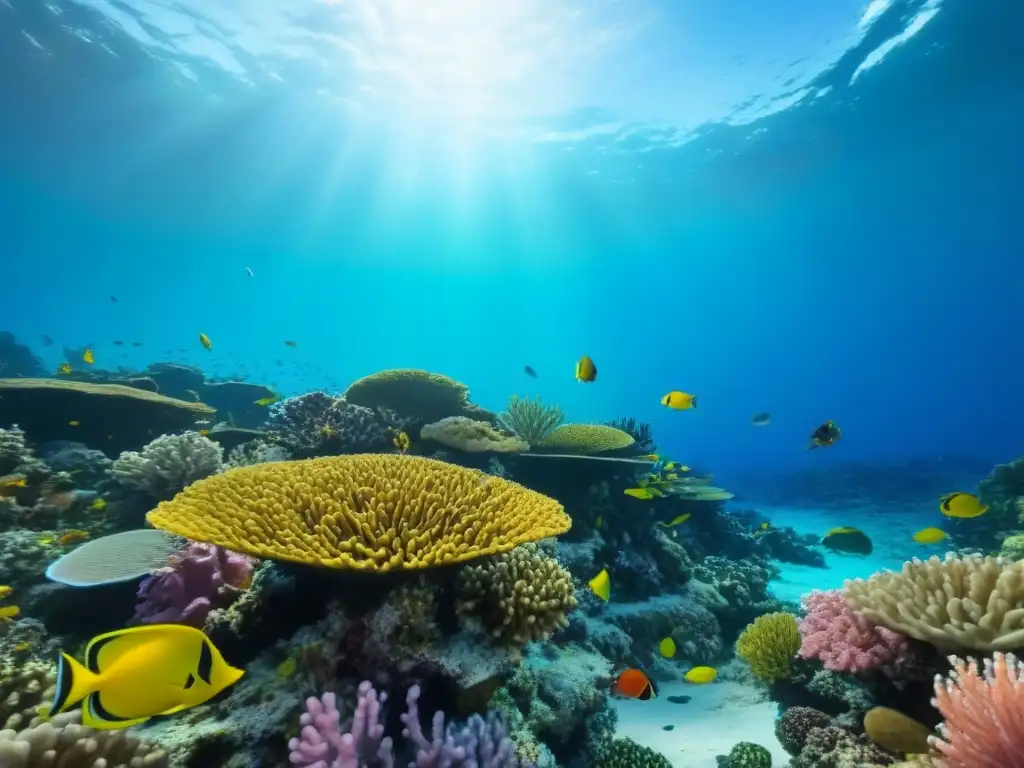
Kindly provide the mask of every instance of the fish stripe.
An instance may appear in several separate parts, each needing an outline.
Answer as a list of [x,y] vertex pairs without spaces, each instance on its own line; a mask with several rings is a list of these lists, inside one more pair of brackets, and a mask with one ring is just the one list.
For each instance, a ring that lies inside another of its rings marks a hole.
[[94,642],[89,647],[85,659],[87,668],[95,674],[100,674],[98,659],[100,650],[107,644],[118,637],[117,635],[112,635]]
[[211,676],[213,660],[209,645],[209,641],[205,639],[203,640],[198,664],[197,673],[200,679],[208,685],[212,685]]
[[194,685],[195,681],[195,677],[190,672],[183,687],[187,690]]
[[86,704],[92,717],[97,720],[109,723],[117,723],[130,722],[133,718],[125,718],[119,717],[111,713],[101,704],[99,691],[89,694]]
[[73,682],[73,673],[69,663],[63,653],[59,653],[57,664],[58,668],[54,699],[51,708],[51,713],[55,714],[60,713],[67,702],[68,697],[71,693]]

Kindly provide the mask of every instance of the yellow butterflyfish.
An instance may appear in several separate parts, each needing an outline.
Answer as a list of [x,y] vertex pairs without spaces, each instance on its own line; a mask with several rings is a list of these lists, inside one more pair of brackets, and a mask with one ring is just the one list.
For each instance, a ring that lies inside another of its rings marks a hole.
[[610,588],[611,582],[607,569],[602,569],[599,574],[588,582],[589,586],[598,597],[607,602],[610,597]]

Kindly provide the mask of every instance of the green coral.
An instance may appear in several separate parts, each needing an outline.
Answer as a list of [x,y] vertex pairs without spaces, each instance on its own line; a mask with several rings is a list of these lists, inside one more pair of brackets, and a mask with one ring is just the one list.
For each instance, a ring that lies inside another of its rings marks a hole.
[[740,742],[734,746],[725,762],[721,764],[723,768],[771,768],[772,764],[771,754],[765,747],[749,742]]
[[1024,535],[1019,534],[1007,536],[1003,541],[1001,547],[1000,556],[1007,560],[1013,561],[1024,560]]
[[671,768],[672,764],[667,758],[651,749],[643,746],[628,738],[620,738],[613,741],[610,745],[598,758],[597,768]]
[[634,438],[624,431],[606,425],[594,424],[565,424],[555,429],[540,445],[545,450],[556,451],[560,450],[571,453],[593,454],[627,448],[635,442]]
[[760,616],[748,625],[737,641],[736,646],[737,653],[746,660],[755,676],[764,682],[771,683],[781,679],[788,679],[791,674],[791,661],[801,646],[801,639],[795,615],[783,612],[777,612]]
[[514,394],[510,398],[505,410],[498,418],[501,427],[514,433],[531,445],[538,445],[548,437],[565,419],[564,411],[560,407],[543,404],[539,397],[522,398]]

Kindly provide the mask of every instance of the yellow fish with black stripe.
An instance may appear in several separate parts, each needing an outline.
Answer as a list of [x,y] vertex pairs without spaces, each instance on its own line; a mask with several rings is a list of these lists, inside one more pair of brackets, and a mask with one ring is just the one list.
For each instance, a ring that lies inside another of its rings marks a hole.
[[82,724],[101,730],[114,730],[139,724],[156,715],[169,715],[201,704],[238,681],[245,672],[227,664],[210,639],[198,629],[178,624],[154,624],[123,629],[99,635],[91,640],[86,649],[84,665],[65,653],[60,653],[55,696],[49,713],[59,714],[82,700]]

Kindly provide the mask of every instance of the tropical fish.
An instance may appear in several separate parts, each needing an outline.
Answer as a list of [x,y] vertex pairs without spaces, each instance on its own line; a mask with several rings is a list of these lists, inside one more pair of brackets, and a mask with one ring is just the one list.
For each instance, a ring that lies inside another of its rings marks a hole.
[[16,617],[20,615],[20,607],[13,605],[8,606],[0,606],[0,621],[6,622],[13,621]]
[[602,516],[599,515],[595,518],[594,523],[595,527],[599,529],[603,527],[603,520]]
[[808,450],[820,447],[827,447],[833,445],[837,440],[841,438],[841,432],[833,420],[829,420],[815,429],[811,436]]
[[212,350],[212,343],[210,339],[206,334],[201,332],[199,335],[199,340],[203,347],[207,350]]
[[662,656],[666,658],[672,658],[676,652],[676,645],[674,641],[671,637],[666,637],[659,642],[659,651]]
[[72,368],[70,364],[66,362],[64,362],[57,366],[56,373],[59,375],[66,375],[72,373]]
[[205,437],[209,435],[211,431],[209,428],[204,428],[199,430],[198,434],[201,436]]
[[82,359],[85,363],[90,365],[94,364],[95,360],[93,352],[91,348],[87,348],[83,353]]
[[766,426],[770,424],[771,420],[770,414],[766,412],[762,412],[754,415],[751,420],[753,425],[758,426]]
[[269,406],[281,400],[282,399],[281,395],[277,394],[272,395],[261,398],[254,402],[254,404],[260,406],[264,407]]
[[18,474],[20,475],[10,475],[0,479],[0,489],[24,488],[27,484],[26,476]]
[[56,543],[56,538],[49,536],[43,536],[36,539],[36,543],[39,545],[44,546],[50,545]]
[[403,431],[400,431],[393,437],[392,442],[395,448],[404,453],[410,448],[410,440],[407,433]]
[[287,346],[293,348],[297,348],[298,345],[296,341],[290,340],[285,340],[284,343]]
[[839,527],[828,531],[821,541],[822,546],[837,552],[868,555],[873,551],[873,545],[870,538],[856,527]]
[[87,540],[90,537],[88,531],[74,529],[66,532],[59,537],[56,541],[62,546],[69,546],[79,542]]
[[697,397],[689,394],[678,391],[672,391],[665,395],[661,400],[661,404],[673,410],[684,410],[697,407]]
[[769,521],[763,521],[757,528],[754,532],[754,539],[759,537],[767,532],[776,530],[775,526]]
[[76,427],[79,426],[81,422],[78,420],[70,420],[68,423],[69,427],[70,426]]
[[947,534],[939,528],[933,527],[927,527],[913,534],[913,540],[918,543],[923,544],[934,544],[942,541],[947,538]]
[[283,679],[288,679],[295,675],[298,667],[297,657],[291,656],[290,657],[281,662],[275,669],[277,676]]
[[100,511],[104,509],[107,504],[105,500],[101,498],[95,498],[88,508],[93,511]]
[[254,274],[250,267],[246,266],[245,270],[250,277],[254,277]]
[[690,669],[685,675],[683,679],[692,684],[706,684],[714,681],[717,676],[717,670],[711,667],[705,666],[699,666]]
[[532,378],[539,378],[537,373],[530,365],[525,365],[523,370],[526,375]]
[[14,651],[19,653],[24,652],[31,650],[32,646],[29,642],[25,641],[21,641],[14,645]]
[[81,724],[101,730],[121,729],[141,723],[156,715],[169,715],[203,703],[239,680],[245,671],[228,665],[210,639],[198,629],[179,624],[154,624],[123,629],[99,635],[92,639],[86,648],[84,665],[65,653],[60,653],[55,697],[50,710],[51,714],[59,714],[84,699]]
[[667,523],[659,521],[659,524],[667,528],[671,528],[685,522],[690,518],[692,513],[684,513],[677,516]]
[[657,463],[660,461],[660,457],[657,453],[652,453],[646,455],[640,456],[637,458]]
[[607,602],[610,597],[610,593],[611,581],[607,569],[602,569],[595,577],[588,582],[589,587],[598,597]]
[[657,696],[657,690],[652,682],[645,673],[637,669],[631,668],[625,670],[617,676],[612,686],[612,693],[625,697],[643,700],[648,700]]
[[589,356],[584,355],[576,364],[575,369],[575,377],[577,381],[588,383],[595,382],[597,375],[597,369],[595,364]]
[[112,343],[116,346],[123,346],[124,342],[121,340],[112,340],[114,341]]
[[978,517],[984,514],[988,510],[988,505],[983,505],[978,497],[974,494],[963,492],[953,492],[942,497],[940,503],[940,512],[949,517],[968,519]]
[[647,487],[640,487],[636,488],[624,489],[624,494],[631,497],[643,500],[652,500],[655,496],[654,489]]
[[117,298],[113,295],[110,296],[110,301],[113,303],[117,303]]
[[13,586],[5,585],[0,585],[0,599],[6,598],[14,592]]

